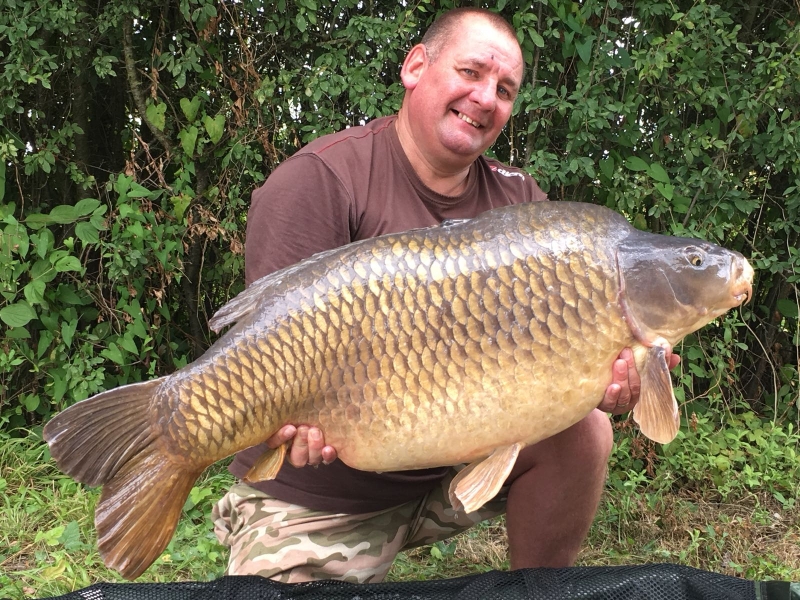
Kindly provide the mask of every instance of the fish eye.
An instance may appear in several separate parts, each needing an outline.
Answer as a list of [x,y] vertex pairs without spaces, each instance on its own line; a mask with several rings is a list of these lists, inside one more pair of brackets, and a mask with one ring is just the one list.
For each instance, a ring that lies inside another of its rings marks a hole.
[[702,266],[704,261],[702,252],[701,252],[696,249],[692,249],[687,252],[687,258],[689,262],[692,266],[697,267]]

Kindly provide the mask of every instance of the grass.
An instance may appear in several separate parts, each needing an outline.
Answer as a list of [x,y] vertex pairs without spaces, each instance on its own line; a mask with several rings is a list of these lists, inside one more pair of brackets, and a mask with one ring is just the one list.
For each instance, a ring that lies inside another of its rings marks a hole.
[[[719,573],[759,580],[771,579],[800,581],[800,511],[793,495],[768,493],[741,490],[723,501],[710,482],[707,488],[700,484],[657,486],[658,477],[648,478],[642,473],[623,473],[610,478],[608,489],[578,565],[614,565],[668,562],[687,565]],[[46,446],[33,435],[23,439],[0,436],[0,598],[43,598],[83,588],[100,581],[123,582],[120,576],[104,567],[96,550],[92,514],[99,491],[86,488],[60,473],[49,458]],[[207,473],[192,492],[176,535],[161,558],[138,580],[143,582],[206,581],[222,576],[227,553],[216,543],[208,517],[213,502],[233,480],[220,466]],[[503,518],[482,524],[450,541],[400,554],[389,575],[390,581],[440,579],[508,567]]]

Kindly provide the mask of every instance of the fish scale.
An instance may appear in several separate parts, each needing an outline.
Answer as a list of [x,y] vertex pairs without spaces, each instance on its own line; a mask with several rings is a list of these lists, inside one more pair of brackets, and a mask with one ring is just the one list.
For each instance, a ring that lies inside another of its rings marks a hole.
[[[192,484],[208,464],[265,440],[286,423],[317,425],[343,461],[353,468],[376,471],[404,470],[472,462],[454,480],[450,492],[453,507],[472,511],[494,495],[508,475],[521,448],[559,432],[583,418],[597,406],[611,380],[611,365],[624,347],[632,347],[642,379],[642,397],[633,414],[646,436],[668,442],[677,432],[677,409],[664,356],[665,349],[751,294],[752,269],[742,256],[704,242],[637,232],[621,216],[599,206],[558,202],[515,206],[494,210],[473,220],[366,240],[317,255],[255,282],[213,316],[212,328],[233,325],[202,357],[169,376],[104,392],[65,410],[48,423],[43,433],[59,466],[79,480],[104,486],[96,514],[99,548],[105,562],[131,579],[143,571],[168,543]],[[260,458],[247,478],[273,477],[283,458],[285,447]]]

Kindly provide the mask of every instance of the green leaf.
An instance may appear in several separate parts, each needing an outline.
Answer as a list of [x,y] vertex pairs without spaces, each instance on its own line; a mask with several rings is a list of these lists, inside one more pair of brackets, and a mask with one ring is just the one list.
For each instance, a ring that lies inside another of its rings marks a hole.
[[7,306],[0,310],[0,319],[10,327],[23,327],[28,324],[31,320],[36,318],[36,313],[26,301],[20,301]]
[[591,57],[592,46],[594,41],[594,37],[590,37],[582,43],[577,43],[577,41],[575,45],[579,56],[584,63],[589,64]]
[[186,210],[191,203],[192,199],[188,194],[183,193],[179,196],[174,196],[170,199],[174,207],[172,212],[174,216],[178,219],[182,219],[184,215]]
[[41,359],[46,352],[49,348],[53,340],[53,334],[46,330],[42,330],[39,334],[39,340],[37,348],[37,358]]
[[75,232],[78,238],[82,241],[84,245],[99,243],[99,234],[97,229],[91,222],[79,222],[75,228]]
[[59,300],[64,303],[74,305],[85,305],[91,303],[91,297],[87,296],[83,298],[76,293],[71,285],[59,284],[56,294]]
[[101,204],[97,199],[91,198],[86,198],[79,201],[75,206],[75,210],[78,216],[85,216],[95,211]]
[[630,68],[633,64],[629,54],[626,48],[622,47],[618,47],[616,51],[618,59],[618,65],[624,69]]
[[[675,196],[672,200],[673,210],[680,214],[685,214],[688,210],[688,208],[691,200],[687,197],[681,196]],[[656,189],[660,184],[656,184]]]
[[649,167],[648,172],[651,178],[658,182],[665,183],[669,183],[670,179],[668,174],[664,168],[660,164],[656,163],[652,163]]
[[307,23],[306,20],[302,14],[298,14],[295,19],[296,25],[298,29],[301,33],[306,31],[307,27]]
[[34,213],[27,216],[25,220],[26,225],[32,229],[40,229],[48,224],[53,223],[53,220],[50,216],[39,213]]
[[194,121],[198,111],[201,103],[200,98],[195,96],[191,101],[187,98],[182,98],[180,101],[180,106],[182,110],[188,121]]
[[107,226],[106,221],[102,213],[94,212],[90,218],[89,222],[99,231],[103,231],[107,230]]
[[53,266],[57,272],[62,272],[75,271],[79,272],[83,269],[80,261],[77,257],[70,255],[64,256],[57,260]]
[[65,321],[62,321],[61,328],[61,333],[64,343],[67,347],[71,346],[72,340],[76,331],[78,323],[77,319],[72,319],[69,323]]
[[536,31],[532,29],[529,29],[529,35],[534,45],[540,48],[543,48],[545,44],[543,37]]
[[26,227],[15,222],[6,226],[5,230],[3,230],[0,239],[5,252],[14,251],[21,257],[25,258],[29,252],[30,242]]
[[54,402],[60,401],[63,397],[66,391],[67,383],[65,378],[61,369],[57,369],[49,372],[53,379],[53,385],[52,398]]
[[34,280],[40,279],[45,283],[47,283],[54,279],[57,274],[51,263],[47,260],[41,259],[36,262],[31,269],[30,274],[31,279]]
[[219,113],[216,117],[212,118],[207,115],[203,117],[203,125],[212,142],[216,144],[221,138],[224,132],[225,117]]
[[37,255],[41,258],[45,258],[48,251],[54,246],[55,240],[53,233],[48,229],[44,228],[39,233],[32,236]]
[[194,125],[186,129],[182,129],[178,134],[184,152],[191,157],[194,153],[195,146],[199,130]]
[[50,211],[49,215],[52,221],[59,224],[70,224],[76,221],[80,216],[77,211],[75,206],[69,205],[60,205],[55,207]]
[[793,301],[786,299],[779,299],[776,304],[776,308],[783,316],[791,318],[798,318],[798,305]]
[[633,171],[647,171],[649,166],[647,162],[640,158],[635,156],[629,156],[625,161],[625,166],[629,169]]
[[149,122],[160,131],[163,131],[165,126],[165,120],[166,104],[162,103],[157,104],[149,104],[146,109],[146,117]]
[[117,345],[112,342],[107,349],[100,352],[100,355],[111,360],[113,362],[120,365],[124,365],[124,359],[121,351]]
[[[16,327],[7,329],[5,333],[5,337],[9,339],[30,339],[31,335],[25,327]],[[15,359],[18,361],[11,364],[21,364],[24,360],[20,358],[21,359]]]
[[32,280],[24,288],[24,295],[29,304],[42,304],[44,301],[45,283],[41,280]]
[[150,197],[151,191],[136,182],[132,182],[129,190],[127,195],[132,198]]
[[606,157],[608,158],[601,159],[599,163],[600,170],[607,179],[610,180],[613,178],[614,166],[614,159],[611,157]]
[[3,160],[0,160],[0,202],[2,202],[4,198],[5,193],[6,173],[6,166],[4,158]]
[[674,187],[668,183],[664,184],[660,183],[656,183],[655,188],[668,200],[672,200],[674,193]]
[[81,534],[78,522],[73,520],[67,524],[58,540],[64,547],[65,550],[70,551],[79,550],[85,546],[81,540]]
[[138,349],[135,342],[129,335],[125,335],[119,339],[120,345],[122,348],[134,355],[139,355]]
[[40,401],[39,395],[32,394],[25,397],[23,403],[27,411],[33,412],[39,407]]

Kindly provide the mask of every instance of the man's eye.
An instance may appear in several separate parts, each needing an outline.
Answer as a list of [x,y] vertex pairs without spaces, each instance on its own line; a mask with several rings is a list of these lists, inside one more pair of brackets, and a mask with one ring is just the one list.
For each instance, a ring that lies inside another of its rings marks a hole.
[[467,75],[469,76],[473,76],[477,75],[476,71],[466,68],[462,71]]

